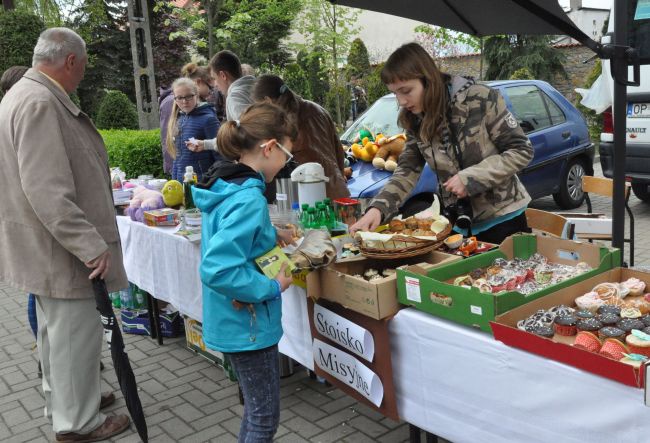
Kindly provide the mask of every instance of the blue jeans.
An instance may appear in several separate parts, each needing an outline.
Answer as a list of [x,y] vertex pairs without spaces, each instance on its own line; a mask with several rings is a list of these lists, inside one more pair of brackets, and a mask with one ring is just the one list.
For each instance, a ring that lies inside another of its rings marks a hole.
[[254,351],[227,354],[239,381],[244,400],[244,409],[238,443],[271,443],[279,425],[280,411],[280,386],[278,345]]

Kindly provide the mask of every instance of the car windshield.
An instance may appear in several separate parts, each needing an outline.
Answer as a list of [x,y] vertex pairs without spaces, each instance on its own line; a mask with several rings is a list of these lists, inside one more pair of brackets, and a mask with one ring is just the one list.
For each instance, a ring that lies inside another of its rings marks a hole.
[[397,100],[393,95],[385,96],[378,100],[358,119],[345,131],[341,137],[342,140],[352,143],[360,130],[365,129],[369,130],[374,134],[382,133],[388,136],[399,134],[404,131],[397,125],[398,105]]

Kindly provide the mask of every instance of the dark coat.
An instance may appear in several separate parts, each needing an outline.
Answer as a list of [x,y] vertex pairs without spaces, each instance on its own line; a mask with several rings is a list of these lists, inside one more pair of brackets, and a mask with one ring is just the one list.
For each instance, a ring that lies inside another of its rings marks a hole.
[[201,103],[187,114],[179,111],[174,137],[174,143],[176,150],[176,157],[173,162],[171,173],[173,179],[182,182],[186,166],[192,166],[200,181],[204,174],[216,160],[221,160],[222,158],[217,152],[213,151],[192,152],[186,146],[185,142],[193,137],[199,140],[210,139],[215,138],[219,128],[219,124],[213,107],[206,103]]

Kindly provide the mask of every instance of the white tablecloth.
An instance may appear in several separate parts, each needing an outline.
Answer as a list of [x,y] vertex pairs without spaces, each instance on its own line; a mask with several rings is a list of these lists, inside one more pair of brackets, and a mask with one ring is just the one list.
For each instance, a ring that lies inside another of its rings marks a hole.
[[[400,311],[391,322],[390,327],[394,380],[399,413],[403,420],[455,442],[550,442],[629,443],[650,441],[650,409],[643,406],[643,391],[510,347],[494,340],[490,335],[408,308]],[[199,246],[172,234],[173,229],[151,228],[118,216],[128,278],[158,298],[172,303],[190,317],[201,320],[201,294],[198,274]],[[291,287],[283,296],[283,321],[284,335],[280,343],[280,352],[313,369],[311,341],[305,293],[301,288]]]
[[[129,280],[158,299],[171,303],[183,314],[202,322],[202,300],[201,283],[199,275],[200,251],[200,244],[191,242],[184,238],[173,234],[177,228],[159,227],[153,228],[137,222],[133,222],[129,217],[119,216],[117,222],[121,238],[124,263]],[[311,337],[308,321],[306,295],[302,288],[291,286],[283,295],[282,322],[285,333],[279,344],[280,351],[308,368],[313,369]]]

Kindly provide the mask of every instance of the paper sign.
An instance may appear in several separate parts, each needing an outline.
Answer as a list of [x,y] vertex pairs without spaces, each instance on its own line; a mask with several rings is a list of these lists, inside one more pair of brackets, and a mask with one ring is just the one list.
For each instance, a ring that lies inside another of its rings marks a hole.
[[345,352],[327,344],[320,340],[314,338],[313,343],[313,355],[315,364],[321,369],[347,385],[351,388],[358,392],[372,403],[378,407],[381,405],[384,394],[382,382],[377,375],[353,356]]
[[406,276],[405,279],[406,295],[407,299],[421,304],[420,284],[419,280],[416,278]]
[[288,198],[287,194],[280,193],[276,193],[276,200],[279,201],[287,201],[288,199]]
[[374,352],[374,338],[370,332],[347,319],[339,315],[320,305],[315,305],[313,322],[317,332],[345,348],[370,362],[373,362]]
[[479,306],[471,305],[470,308],[472,314],[478,315],[482,315],[482,308]]

